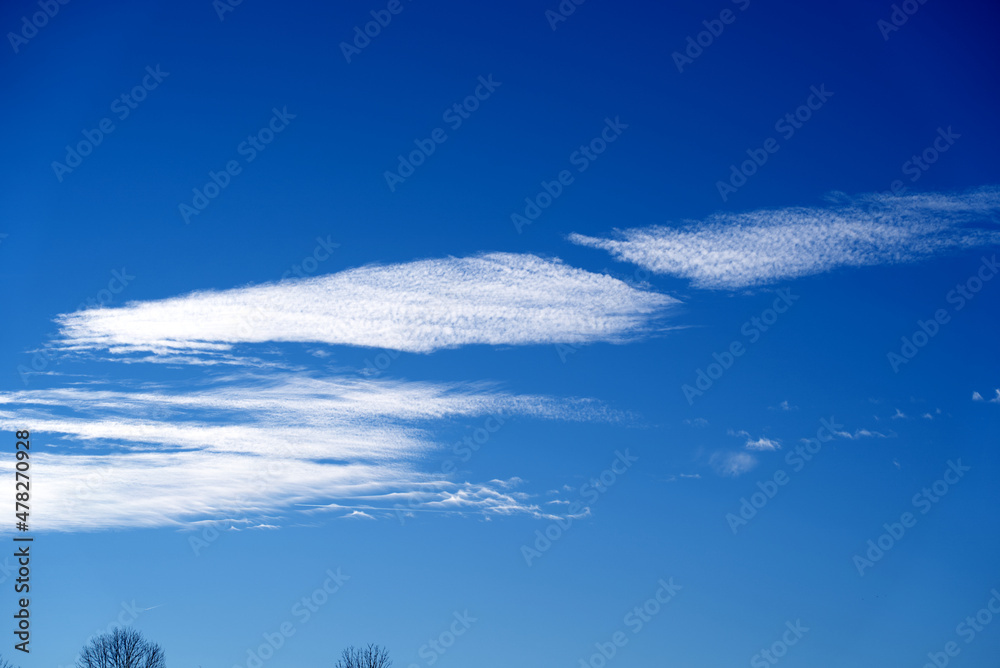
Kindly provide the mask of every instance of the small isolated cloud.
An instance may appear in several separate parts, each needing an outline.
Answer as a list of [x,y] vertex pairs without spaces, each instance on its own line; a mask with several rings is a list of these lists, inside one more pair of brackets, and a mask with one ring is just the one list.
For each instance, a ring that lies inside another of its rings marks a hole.
[[897,408],[895,414],[890,418],[893,419],[906,419],[907,415],[903,413],[900,409]]
[[706,419],[702,418],[695,418],[693,419],[685,419],[684,423],[690,426],[697,427],[706,427],[709,423]]
[[744,446],[749,450],[758,451],[773,451],[781,448],[779,441],[761,437],[755,440],[749,438]]
[[680,479],[701,479],[701,474],[685,474],[681,474],[671,475],[666,479],[666,482],[675,482]]
[[737,477],[752,470],[757,465],[757,459],[752,455],[746,452],[717,452],[711,456],[710,464],[717,474],[727,477]]
[[798,410],[798,406],[791,405],[787,399],[779,403],[778,408],[783,411],[789,411]]
[[754,438],[745,430],[735,431],[730,429],[727,433],[732,436],[738,436],[746,439],[744,448],[754,451],[773,451],[781,448],[779,441],[764,437]]
[[975,401],[984,401],[984,399],[982,395],[978,392],[977,391],[973,391],[972,396],[972,400]]
[[360,519],[375,520],[375,517],[363,511],[358,510],[354,510],[354,511],[346,515],[341,516],[340,519]]
[[687,221],[676,227],[658,226],[617,230],[614,239],[571,234],[569,238],[573,243],[605,250],[620,261],[631,262],[656,273],[689,279],[695,287],[706,289],[742,289],[828,272],[838,268],[911,263],[945,252],[1000,244],[1000,231],[977,225],[996,220],[1000,209],[1000,187],[988,187],[957,194],[869,194],[853,198],[837,193],[829,205],[818,207],[794,207],[738,213],[717,213],[702,221]]
[[653,321],[678,301],[665,295],[635,288],[617,279],[568,266],[561,261],[528,254],[494,253],[472,257],[437,259],[389,265],[370,265],[325,276],[217,291],[204,291],[156,301],[132,302],[117,308],[95,308],[59,316],[60,338],[55,344],[64,351],[108,351],[111,355],[147,354],[143,362],[166,358],[176,362],[220,362],[235,345],[271,342],[298,342],[369,347],[424,353],[471,344],[514,345],[564,343],[623,342],[652,331]]

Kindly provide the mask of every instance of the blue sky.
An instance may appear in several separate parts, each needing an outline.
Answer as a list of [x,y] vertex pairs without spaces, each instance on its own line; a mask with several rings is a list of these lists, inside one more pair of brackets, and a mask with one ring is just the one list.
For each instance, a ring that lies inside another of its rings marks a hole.
[[[11,447],[0,465],[12,471],[15,429],[32,431],[32,653],[21,657],[7,632],[0,654],[24,666],[69,666],[93,632],[126,621],[162,645],[171,666],[332,666],[342,646],[380,642],[399,666],[924,665],[987,666],[1000,652],[996,430],[1000,407],[995,253],[1000,245],[995,16],[978,2],[842,3],[821,6],[724,0],[668,7],[639,3],[350,3],[285,5],[189,3],[5,3],[5,190],[0,202],[0,259],[5,319],[0,350],[0,423]],[[0,562],[0,609],[15,612],[11,558]]]

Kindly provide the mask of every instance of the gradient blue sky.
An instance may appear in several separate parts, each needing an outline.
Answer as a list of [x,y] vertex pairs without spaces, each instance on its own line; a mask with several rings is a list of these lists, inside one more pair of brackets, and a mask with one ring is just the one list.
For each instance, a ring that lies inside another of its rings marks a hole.
[[[5,322],[0,350],[0,416],[12,468],[13,429],[32,429],[36,494],[32,654],[15,657],[5,625],[0,654],[25,666],[69,666],[90,635],[122,614],[165,649],[170,666],[240,666],[285,622],[295,631],[263,666],[331,666],[343,645],[381,642],[399,666],[598,666],[594,653],[620,631],[628,641],[606,665],[772,665],[758,655],[798,621],[810,630],[779,660],[783,666],[918,666],[954,640],[957,667],[991,666],[1000,652],[1000,620],[969,636],[956,627],[988,604],[1000,582],[996,443],[1000,282],[987,282],[959,311],[948,296],[998,250],[997,15],[981,3],[929,0],[884,40],[892,3],[584,3],[553,30],[546,15],[558,2],[410,3],[348,64],[340,46],[387,3],[242,3],[223,15],[205,0],[179,3],[68,3],[16,51],[6,39],[0,256]],[[224,324],[263,299],[251,286],[277,282],[307,257],[327,257],[306,272],[320,283],[286,279],[263,302],[289,308],[251,321],[263,340],[247,342]],[[392,192],[383,174],[440,126],[448,138]],[[917,523],[861,576],[854,558],[908,510]],[[242,170],[188,225],[178,209],[233,159]],[[517,230],[510,218],[565,169],[574,179],[532,224]],[[789,482],[734,534],[726,518],[780,469]],[[52,165],[106,117],[116,126],[78,167],[58,178]],[[896,372],[886,356],[940,309],[949,321]],[[734,20],[680,73],[672,57],[725,9]],[[717,183],[773,137],[779,149],[724,201]],[[691,403],[683,389],[736,341],[747,351]],[[257,453],[220,458],[209,429],[251,427]],[[250,163],[238,146],[270,121],[275,108],[296,116]],[[970,468],[925,515],[913,500],[958,460]],[[638,631],[627,615],[671,579],[683,588]],[[170,73],[122,120],[111,103],[143,81],[147,67]],[[455,130],[441,115],[475,91],[481,76],[500,84]],[[350,579],[305,621],[293,608],[339,569]],[[798,471],[789,457],[831,417],[842,430]],[[575,152],[600,134],[610,118],[628,126],[583,172]],[[791,137],[775,123],[808,101],[813,86],[833,93]],[[454,447],[506,408],[512,415],[464,462]],[[272,459],[289,462],[269,483],[226,472],[233,460],[253,470],[272,446]],[[781,288],[798,298],[758,339],[745,325],[773,305]],[[2,32],[16,32],[39,5],[17,0],[0,8]],[[626,450],[637,459],[601,494],[586,486]],[[573,514],[569,528],[529,565],[521,548]],[[477,620],[442,654],[426,648],[465,611]],[[323,383],[357,399],[341,413],[311,403]],[[954,138],[926,172],[905,164],[950,130]],[[322,449],[343,433],[382,454]],[[432,317],[414,299],[425,287],[449,304]],[[118,476],[118,465],[149,456],[153,470]],[[164,331],[181,350],[177,359],[149,346]],[[4,569],[0,611],[15,611],[11,579]],[[205,339],[233,346],[214,355],[192,347]],[[71,315],[89,300],[106,301],[104,311]],[[401,520],[393,504],[412,497],[417,505]],[[192,293],[211,290],[207,301],[194,316]],[[885,196],[897,179],[907,188],[900,198]],[[331,482],[345,470],[352,488]]]

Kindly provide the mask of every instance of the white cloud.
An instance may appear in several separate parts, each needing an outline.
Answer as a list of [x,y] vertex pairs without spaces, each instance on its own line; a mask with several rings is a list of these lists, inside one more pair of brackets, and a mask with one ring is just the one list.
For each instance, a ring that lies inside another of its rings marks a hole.
[[746,452],[716,452],[711,458],[710,463],[715,471],[720,475],[728,477],[737,477],[752,470],[757,465],[757,459],[752,455]]
[[[34,526],[39,530],[66,531],[165,526],[192,527],[209,520],[233,528],[245,525],[255,528],[281,525],[281,519],[308,506],[322,505],[325,511],[390,515],[397,503],[427,511],[490,515],[522,513],[547,518],[525,493],[513,491],[520,479],[459,484],[434,471],[440,447],[433,435],[439,421],[502,414],[549,419],[614,421],[622,416],[592,401],[509,394],[484,384],[446,384],[346,378],[310,378],[279,371],[263,376],[246,372],[170,391],[152,383],[129,391],[94,385],[0,393],[0,428],[10,430],[32,424],[32,462],[48,481],[33,493]],[[13,459],[0,461],[0,472],[12,473]]]
[[755,439],[745,430],[735,431],[731,429],[726,433],[732,436],[738,436],[746,439],[745,446],[746,449],[756,451],[773,451],[781,448],[779,441],[763,437]]
[[755,440],[749,438],[744,446],[749,450],[760,451],[773,451],[781,448],[779,441],[761,437]]
[[571,242],[608,251],[619,260],[637,264],[653,272],[690,279],[695,287],[710,289],[736,289],[764,285],[798,277],[827,272],[838,268],[914,262],[942,252],[1000,244],[1000,231],[973,226],[988,220],[995,220],[1000,212],[1000,188],[989,187],[958,194],[909,194],[899,196],[872,194],[850,199],[840,194],[826,207],[794,207],[738,213],[718,213],[702,221],[687,221],[676,227],[658,226],[618,230],[614,239],[571,234]]
[[[837,431],[833,432],[834,436],[851,440],[856,440],[862,438],[888,438],[896,436],[895,432],[891,432],[891,434],[887,435],[877,431],[873,431],[863,428],[862,429],[858,429],[853,432],[843,431]],[[804,443],[808,443],[810,439],[800,439]]]
[[[501,491],[489,485],[435,479],[413,484],[408,488],[401,488],[391,492],[368,495],[361,494],[354,496],[350,505],[345,505],[335,502],[324,504],[303,504],[313,506],[306,512],[315,513],[334,512],[339,513],[345,510],[360,510],[371,511],[385,517],[396,516],[413,517],[421,513],[472,515],[478,515],[487,519],[495,515],[527,514],[539,519],[557,519],[561,516],[544,512],[536,505],[526,503],[527,494]],[[359,505],[357,501],[366,501],[370,505]],[[511,485],[498,485],[505,488]]]
[[982,395],[977,391],[973,391],[972,396],[972,400],[975,401],[984,401],[984,399]]
[[509,345],[560,343],[623,342],[652,330],[654,319],[679,302],[668,296],[635,288],[615,278],[567,266],[563,262],[524,254],[494,253],[468,258],[448,258],[389,265],[371,265],[319,277],[218,291],[205,291],[157,301],[133,302],[121,307],[91,309],[59,316],[60,347],[68,351],[106,350],[114,355],[148,353],[174,361],[220,359],[236,344],[270,342],[311,342],[423,352],[472,344]]

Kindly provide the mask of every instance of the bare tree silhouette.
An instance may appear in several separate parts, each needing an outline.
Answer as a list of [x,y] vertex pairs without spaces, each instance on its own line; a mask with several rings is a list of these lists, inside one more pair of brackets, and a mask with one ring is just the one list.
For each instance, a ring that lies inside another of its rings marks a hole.
[[340,660],[336,663],[334,668],[390,668],[392,664],[386,649],[374,644],[370,644],[365,648],[356,648],[351,646],[343,650]]
[[145,639],[141,633],[131,628],[119,628],[96,637],[82,650],[77,662],[77,668],[165,668],[166,664],[163,650],[156,644]]

